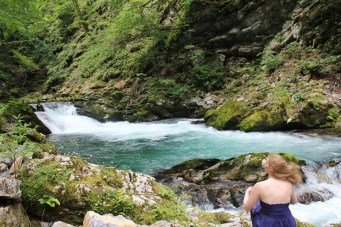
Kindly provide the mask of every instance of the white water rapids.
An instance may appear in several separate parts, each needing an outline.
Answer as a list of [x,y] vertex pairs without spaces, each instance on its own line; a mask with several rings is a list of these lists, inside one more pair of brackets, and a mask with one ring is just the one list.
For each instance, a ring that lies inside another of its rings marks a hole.
[[[76,109],[72,103],[43,103],[44,112],[35,112],[38,117],[51,131],[54,136],[73,137],[84,137],[81,144],[94,139],[97,147],[93,147],[90,151],[90,161],[95,161],[97,149],[103,152],[98,154],[103,162],[108,163],[112,160],[116,160],[115,164],[120,168],[119,159],[123,160],[122,166],[136,165],[140,163],[138,171],[153,171],[144,166],[167,168],[184,160],[196,157],[205,157],[226,158],[250,152],[270,151],[281,152],[288,151],[312,163],[316,161],[323,161],[341,157],[341,138],[311,136],[295,133],[287,133],[277,132],[261,133],[257,132],[247,133],[236,131],[219,131],[201,124],[192,124],[193,120],[187,119],[181,119],[170,121],[163,121],[143,123],[115,122],[108,122],[102,123],[89,117],[78,115]],[[299,204],[290,206],[291,211],[297,219],[321,226],[333,223],[341,223],[341,175],[340,164],[334,167],[319,166],[311,164],[304,169],[307,179],[307,183],[299,188],[297,193],[309,192],[313,191],[325,198],[325,202],[313,202],[309,205]],[[115,153],[119,146],[123,146],[122,150],[128,150],[128,153]],[[92,145],[84,144],[80,149],[85,150]],[[144,150],[140,147],[141,142],[148,149]],[[152,148],[154,153],[148,153]]]

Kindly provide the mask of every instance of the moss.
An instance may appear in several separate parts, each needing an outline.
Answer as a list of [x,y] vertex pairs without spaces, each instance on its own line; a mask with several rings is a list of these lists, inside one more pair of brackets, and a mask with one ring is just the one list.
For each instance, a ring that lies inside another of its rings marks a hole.
[[278,153],[288,162],[292,162],[296,163],[296,164],[301,166],[302,165],[306,165],[306,161],[301,159],[300,159],[292,154],[290,153]]
[[172,222],[177,222],[181,224],[189,223],[190,219],[188,215],[186,214],[184,205],[177,201],[178,202],[167,200],[160,200],[162,201],[158,201],[157,205],[153,206],[145,212],[137,212],[135,218],[134,218],[138,223],[145,224],[150,224],[154,223],[159,220],[164,220]]
[[107,190],[103,191],[99,192],[101,193],[96,193],[92,192],[87,198],[87,202],[90,204],[91,209],[98,213],[103,214],[105,214],[110,213],[114,215],[118,215],[131,216],[133,212],[136,208],[134,204],[131,199],[127,198],[126,197],[124,192],[119,190],[116,191],[112,190]]
[[201,211],[199,215],[198,216],[197,226],[202,226],[202,227],[214,224],[221,224],[228,223],[228,221],[234,216],[230,214],[225,212],[209,212]]
[[144,109],[140,109],[139,111],[130,116],[127,116],[128,120],[131,121],[137,122],[141,121],[145,121],[148,118],[152,116],[152,115],[148,110]]
[[268,110],[259,110],[261,111],[256,111],[252,114],[244,119],[240,124],[240,129],[244,131],[257,131],[276,130],[280,129],[285,125],[286,119],[285,111],[284,114],[279,112],[272,112]]
[[247,112],[248,110],[245,104],[241,102],[231,99],[230,99],[222,105],[222,106],[215,110],[211,110],[206,113],[205,120],[207,124],[207,125],[211,126],[220,130],[227,129],[236,129],[242,118]]
[[0,133],[3,133],[7,131],[8,129],[8,125],[6,120],[4,119],[6,118],[0,117]]
[[302,222],[296,219],[296,223],[297,227],[316,227],[316,225],[311,224],[303,222]]

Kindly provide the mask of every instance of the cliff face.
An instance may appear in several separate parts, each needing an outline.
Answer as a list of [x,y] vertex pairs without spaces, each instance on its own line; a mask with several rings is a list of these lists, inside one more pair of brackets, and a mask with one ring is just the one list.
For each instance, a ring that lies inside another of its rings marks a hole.
[[[103,120],[122,120],[142,121],[174,117],[201,117],[206,114],[208,124],[221,129],[264,130],[278,130],[300,128],[334,127],[338,121],[340,101],[339,93],[340,85],[340,43],[338,38],[340,17],[337,13],[341,5],[336,1],[293,1],[289,0],[261,1],[183,1],[175,0],[170,2],[147,1],[142,3],[137,1],[124,2],[120,4],[98,1],[81,5],[86,25],[80,23],[74,11],[66,7],[62,10],[53,12],[56,20],[50,27],[49,37],[56,58],[48,65],[49,78],[45,84],[45,95],[38,98],[43,99],[72,101],[83,108],[84,112]],[[205,113],[210,109],[215,109],[223,104],[232,106],[231,112],[239,112],[228,102],[238,102],[245,107],[243,113],[231,120],[218,110]]]

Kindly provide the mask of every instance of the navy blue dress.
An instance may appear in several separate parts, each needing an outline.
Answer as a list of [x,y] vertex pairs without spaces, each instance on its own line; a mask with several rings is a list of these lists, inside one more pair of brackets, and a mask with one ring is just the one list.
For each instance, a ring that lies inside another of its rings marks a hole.
[[255,227],[296,227],[296,222],[289,209],[289,203],[281,204],[268,204],[260,200],[258,200],[254,207],[251,210],[251,214],[252,226]]

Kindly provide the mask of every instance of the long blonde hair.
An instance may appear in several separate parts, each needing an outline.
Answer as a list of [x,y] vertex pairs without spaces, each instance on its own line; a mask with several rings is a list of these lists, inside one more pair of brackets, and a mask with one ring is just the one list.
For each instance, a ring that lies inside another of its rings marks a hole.
[[294,184],[297,184],[302,183],[302,174],[299,166],[296,164],[292,162],[288,163],[283,159],[283,157],[277,154],[270,154],[267,158],[266,165],[267,165],[272,168],[271,169],[271,176],[277,179],[285,180]]

